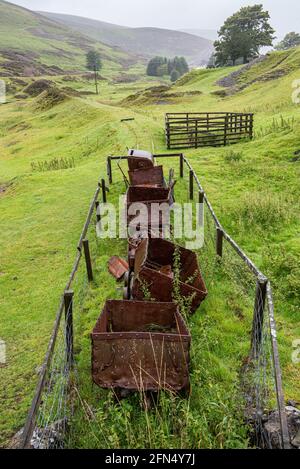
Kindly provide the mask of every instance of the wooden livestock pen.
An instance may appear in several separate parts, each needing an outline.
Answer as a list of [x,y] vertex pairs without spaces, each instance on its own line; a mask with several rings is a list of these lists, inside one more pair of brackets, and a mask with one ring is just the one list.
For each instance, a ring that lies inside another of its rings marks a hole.
[[215,113],[167,113],[165,117],[165,130],[167,149],[195,148],[211,146],[217,147],[237,143],[243,139],[253,139],[253,113],[233,113],[217,112]]

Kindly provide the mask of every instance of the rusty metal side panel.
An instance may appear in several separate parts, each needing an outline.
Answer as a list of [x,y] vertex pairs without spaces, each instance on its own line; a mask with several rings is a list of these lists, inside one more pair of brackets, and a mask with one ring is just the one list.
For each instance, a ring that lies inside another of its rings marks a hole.
[[[158,220],[153,216],[151,208],[153,204],[164,204],[166,207],[170,207],[172,203],[172,199],[171,190],[168,188],[158,188],[139,186],[130,186],[126,194],[127,206],[127,226],[137,216],[133,215],[129,215],[128,211],[133,203],[143,203],[147,210],[145,215],[145,219],[143,219],[141,214],[141,230],[148,230],[151,228],[156,229],[165,225],[166,227],[170,225],[170,209],[168,208],[168,213],[164,208],[164,215],[162,209],[158,214]],[[168,220],[165,223],[164,220]]]
[[154,158],[152,154],[148,152],[140,150],[135,150],[131,149],[128,153],[128,167],[130,171],[141,169],[152,168],[154,165]]
[[[168,267],[168,271],[174,268],[174,254],[176,249],[176,245],[169,241],[158,238],[149,238],[141,242],[135,251],[134,270],[135,275],[132,290],[132,298],[142,301],[145,297],[145,293],[156,301],[167,302],[173,301],[174,282],[172,276],[165,273],[163,267]],[[191,302],[191,314],[195,312],[207,295],[207,291],[204,280],[201,273],[197,257],[194,252],[178,246],[180,260],[180,279],[179,286],[181,295],[186,298],[190,298]]]
[[129,266],[127,261],[117,256],[113,256],[109,259],[108,264],[109,272],[118,280],[120,280],[128,270]]
[[165,184],[163,172],[163,166],[156,166],[154,167],[145,169],[141,169],[128,172],[131,186],[149,186],[164,187]]
[[[189,388],[189,367],[190,359],[189,355],[191,336],[183,319],[174,303],[161,303],[109,300],[105,305],[91,336],[92,342],[92,371],[93,381],[99,386],[105,388],[124,388],[132,390],[152,390],[167,389],[176,391]],[[167,333],[157,332],[145,332],[150,326],[165,329]]]
[[138,202],[145,203],[161,203],[165,202],[169,203],[171,196],[171,192],[170,188],[156,187],[135,186],[131,186],[128,190],[126,196],[127,204]]

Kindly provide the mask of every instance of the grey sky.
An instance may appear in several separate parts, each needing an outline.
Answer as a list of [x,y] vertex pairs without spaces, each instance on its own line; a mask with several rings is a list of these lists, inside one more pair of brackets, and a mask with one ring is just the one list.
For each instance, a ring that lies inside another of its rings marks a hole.
[[263,3],[264,7],[270,11],[273,26],[277,31],[279,37],[288,32],[294,30],[300,32],[300,0],[211,0],[83,0],[16,0],[12,2],[34,10],[41,10],[78,15],[122,25],[135,27],[142,26],[151,26],[174,29],[196,28],[201,29],[218,29],[225,19],[242,6]]

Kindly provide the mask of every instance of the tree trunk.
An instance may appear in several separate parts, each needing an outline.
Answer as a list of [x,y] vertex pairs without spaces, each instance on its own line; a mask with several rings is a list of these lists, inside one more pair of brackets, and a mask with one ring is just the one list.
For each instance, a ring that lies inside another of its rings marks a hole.
[[95,82],[96,92],[97,96],[99,94],[98,91],[98,85],[97,76],[97,72],[96,67],[94,67],[95,77]]

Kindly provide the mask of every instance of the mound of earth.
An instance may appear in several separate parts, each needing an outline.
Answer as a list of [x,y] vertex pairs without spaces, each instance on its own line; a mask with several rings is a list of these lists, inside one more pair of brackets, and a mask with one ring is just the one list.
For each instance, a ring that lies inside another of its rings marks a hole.
[[57,88],[53,86],[48,89],[47,89],[40,94],[38,96],[35,101],[34,105],[35,109],[41,110],[42,111],[50,109],[58,104],[64,102],[67,98],[68,100],[68,96]]
[[143,104],[166,104],[174,102],[174,99],[202,94],[202,92],[197,90],[193,91],[174,92],[172,86],[164,85],[152,87],[143,90],[136,93],[125,98],[121,103],[123,105],[129,105],[136,104],[134,105]]
[[7,77],[24,76],[26,77],[44,75],[56,75],[63,74],[63,70],[61,68],[54,65],[50,66],[44,64],[40,62],[40,58],[38,54],[34,52],[26,52],[26,55],[20,52],[11,50],[6,50],[0,49],[0,55],[4,58],[0,66],[5,70],[1,72],[1,75]]
[[225,95],[231,95],[243,90],[255,83],[275,80],[288,74],[292,71],[299,68],[299,58],[297,61],[297,57],[293,57],[293,49],[279,53],[268,53],[257,58],[233,72],[217,81],[216,85],[226,88]]
[[39,79],[41,80],[37,80],[32,83],[28,85],[23,89],[23,93],[25,93],[31,96],[37,96],[46,90],[47,90],[53,86],[53,82],[49,80],[43,79]]

